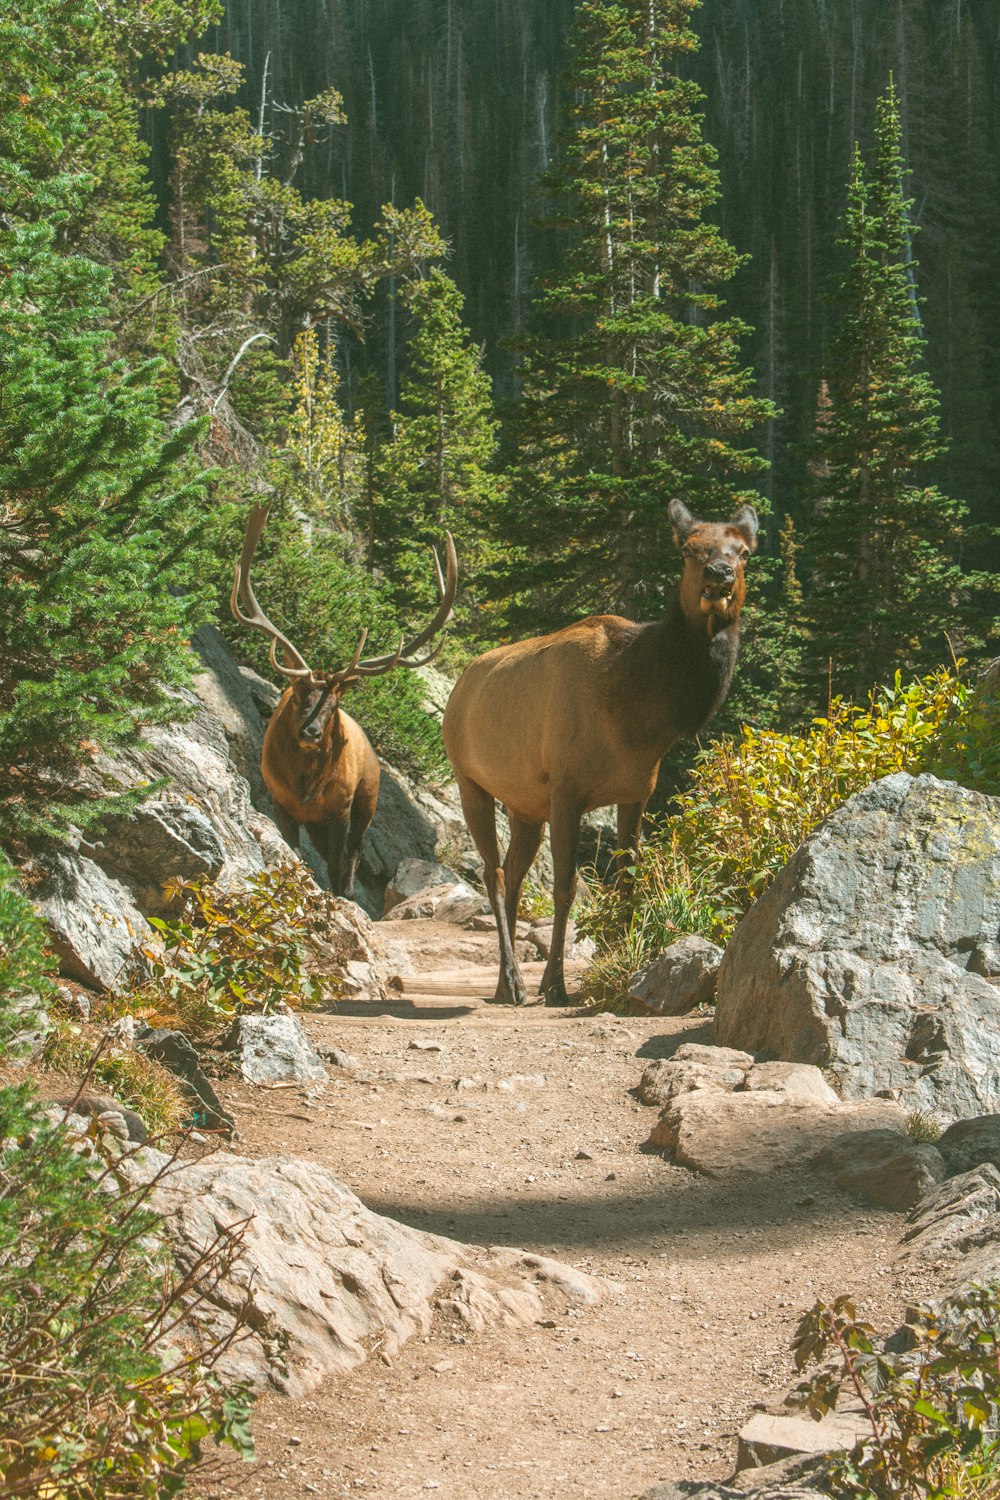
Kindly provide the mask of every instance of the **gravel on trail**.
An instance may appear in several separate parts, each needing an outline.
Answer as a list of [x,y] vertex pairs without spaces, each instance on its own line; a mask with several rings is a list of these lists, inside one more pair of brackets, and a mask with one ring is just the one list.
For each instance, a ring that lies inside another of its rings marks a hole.
[[[930,1293],[915,1271],[893,1265],[902,1216],[860,1207],[808,1167],[764,1177],[737,1171],[715,1179],[700,1178],[642,1149],[658,1112],[640,1104],[633,1093],[648,1059],[669,1055],[681,1041],[709,1041],[705,1018],[617,1017],[527,1006],[518,1010],[486,1003],[494,978],[491,938],[420,920],[379,925],[408,951],[420,974],[383,1005],[352,1004],[304,1019],[321,1053],[337,1048],[349,1066],[332,1068],[328,1084],[264,1090],[231,1081],[222,1091],[248,1155],[292,1154],[323,1162],[377,1212],[466,1242],[517,1246],[561,1258],[609,1282],[603,1303],[530,1328],[465,1335],[441,1319],[427,1340],[413,1339],[389,1365],[377,1353],[348,1379],[332,1380],[300,1401],[265,1396],[256,1408],[257,1463],[249,1467],[223,1454],[193,1488],[198,1497],[364,1496],[412,1500],[435,1491],[440,1500],[626,1500],[661,1479],[725,1477],[733,1468],[736,1432],[757,1407],[774,1405],[796,1382],[789,1346],[800,1315],[815,1301],[851,1291],[863,1316],[889,1333],[910,1301]],[[436,994],[434,976],[447,969],[452,979]]]

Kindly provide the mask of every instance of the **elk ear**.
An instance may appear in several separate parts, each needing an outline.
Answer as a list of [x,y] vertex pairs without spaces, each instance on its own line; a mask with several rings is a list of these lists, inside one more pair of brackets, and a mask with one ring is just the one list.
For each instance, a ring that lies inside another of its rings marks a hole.
[[680,549],[698,523],[681,500],[675,498],[670,501],[667,510],[673,531],[675,545]]
[[759,525],[756,511],[752,505],[747,504],[742,507],[731,520],[730,524],[741,532],[747,544],[751,551],[756,550]]

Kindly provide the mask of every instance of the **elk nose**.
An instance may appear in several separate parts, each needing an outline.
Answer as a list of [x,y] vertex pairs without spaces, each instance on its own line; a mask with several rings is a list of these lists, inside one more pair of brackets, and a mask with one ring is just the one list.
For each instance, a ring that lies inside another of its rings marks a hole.
[[717,559],[707,564],[704,570],[704,577],[706,581],[714,584],[725,585],[732,584],[736,578],[732,566],[723,560]]

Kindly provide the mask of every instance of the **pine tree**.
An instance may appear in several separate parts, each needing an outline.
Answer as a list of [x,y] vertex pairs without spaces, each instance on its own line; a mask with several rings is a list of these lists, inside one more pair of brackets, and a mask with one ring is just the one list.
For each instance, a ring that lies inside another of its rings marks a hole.
[[199,552],[192,533],[204,493],[204,480],[187,458],[197,434],[192,428],[168,437],[158,416],[153,363],[131,370],[109,358],[110,335],[94,330],[107,316],[108,272],[82,257],[58,255],[47,227],[31,226],[0,234],[0,254],[6,273],[0,315],[0,488],[0,723],[0,841],[64,832],[70,822],[82,826],[103,808],[94,786],[82,787],[78,771],[95,749],[136,740],[144,723],[176,717],[179,705],[170,690],[186,680],[190,669],[185,639],[197,602],[189,590],[198,572]]
[[404,611],[426,595],[426,542],[438,543],[444,528],[452,530],[460,557],[463,579],[458,614],[467,621],[478,612],[482,598],[482,574],[492,558],[500,490],[494,467],[497,425],[493,412],[491,383],[481,367],[481,351],[472,344],[462,321],[462,296],[452,280],[437,268],[425,279],[414,282],[403,294],[404,304],[415,320],[401,391],[401,410],[393,415],[393,440],[383,448],[379,463],[380,500],[375,513],[375,555]]
[[698,42],[688,23],[700,0],[584,0],[577,10],[574,71],[568,93],[573,102],[561,170],[551,186],[560,208],[556,223],[569,238],[564,274],[539,290],[535,308],[544,331],[525,341],[523,414],[518,439],[517,503],[511,508],[511,540],[524,548],[514,571],[544,593],[546,608],[530,597],[527,612],[559,619],[593,606],[641,612],[657,609],[674,565],[664,505],[679,493],[695,512],[719,518],[753,495],[741,483],[764,463],[744,442],[749,429],[772,413],[751,391],[751,375],[739,362],[739,341],[748,330],[740,321],[723,317],[719,290],[736,272],[741,259],[706,216],[720,194],[713,149],[701,138],[700,90],[678,72]]
[[815,513],[808,542],[814,580],[808,602],[814,636],[810,652],[813,672],[825,681],[831,661],[833,690],[860,696],[898,669],[932,665],[947,652],[946,633],[961,630],[962,600],[976,580],[963,575],[957,561],[966,507],[919,480],[920,471],[942,454],[936,391],[922,364],[924,344],[911,248],[910,201],[905,197],[900,112],[892,85],[877,105],[875,144],[870,169],[855,148],[839,244],[844,266],[834,289],[835,332],[826,362],[829,403],[817,428],[811,467],[816,483]]

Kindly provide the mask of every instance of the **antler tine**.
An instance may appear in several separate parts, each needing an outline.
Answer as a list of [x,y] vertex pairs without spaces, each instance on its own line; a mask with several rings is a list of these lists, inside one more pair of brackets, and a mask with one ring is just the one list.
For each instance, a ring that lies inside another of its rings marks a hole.
[[[288,639],[272,623],[260,608],[250,581],[250,570],[258,542],[269,515],[269,508],[256,504],[247,522],[240,558],[235,567],[234,582],[230,597],[231,611],[238,622],[259,630],[271,638],[270,661],[277,671],[291,678],[303,678],[313,675],[306,661]],[[287,657],[287,664],[278,662],[276,652],[279,645]],[[241,596],[249,611],[245,613],[241,606]]]
[[359,662],[355,668],[355,675],[363,677],[380,675],[398,666],[413,668],[424,665],[442,648],[438,646],[430,656],[422,660],[411,660],[413,654],[444,627],[451,615],[457,586],[457,556],[452,534],[445,531],[447,571],[443,574],[436,549],[431,548],[439,597],[439,607],[432,621],[421,631],[406,643],[401,642],[396,652]]
[[362,631],[349,666],[339,671],[327,675],[327,683],[338,684],[357,676],[357,669],[362,650],[367,637],[368,631],[366,626]]

